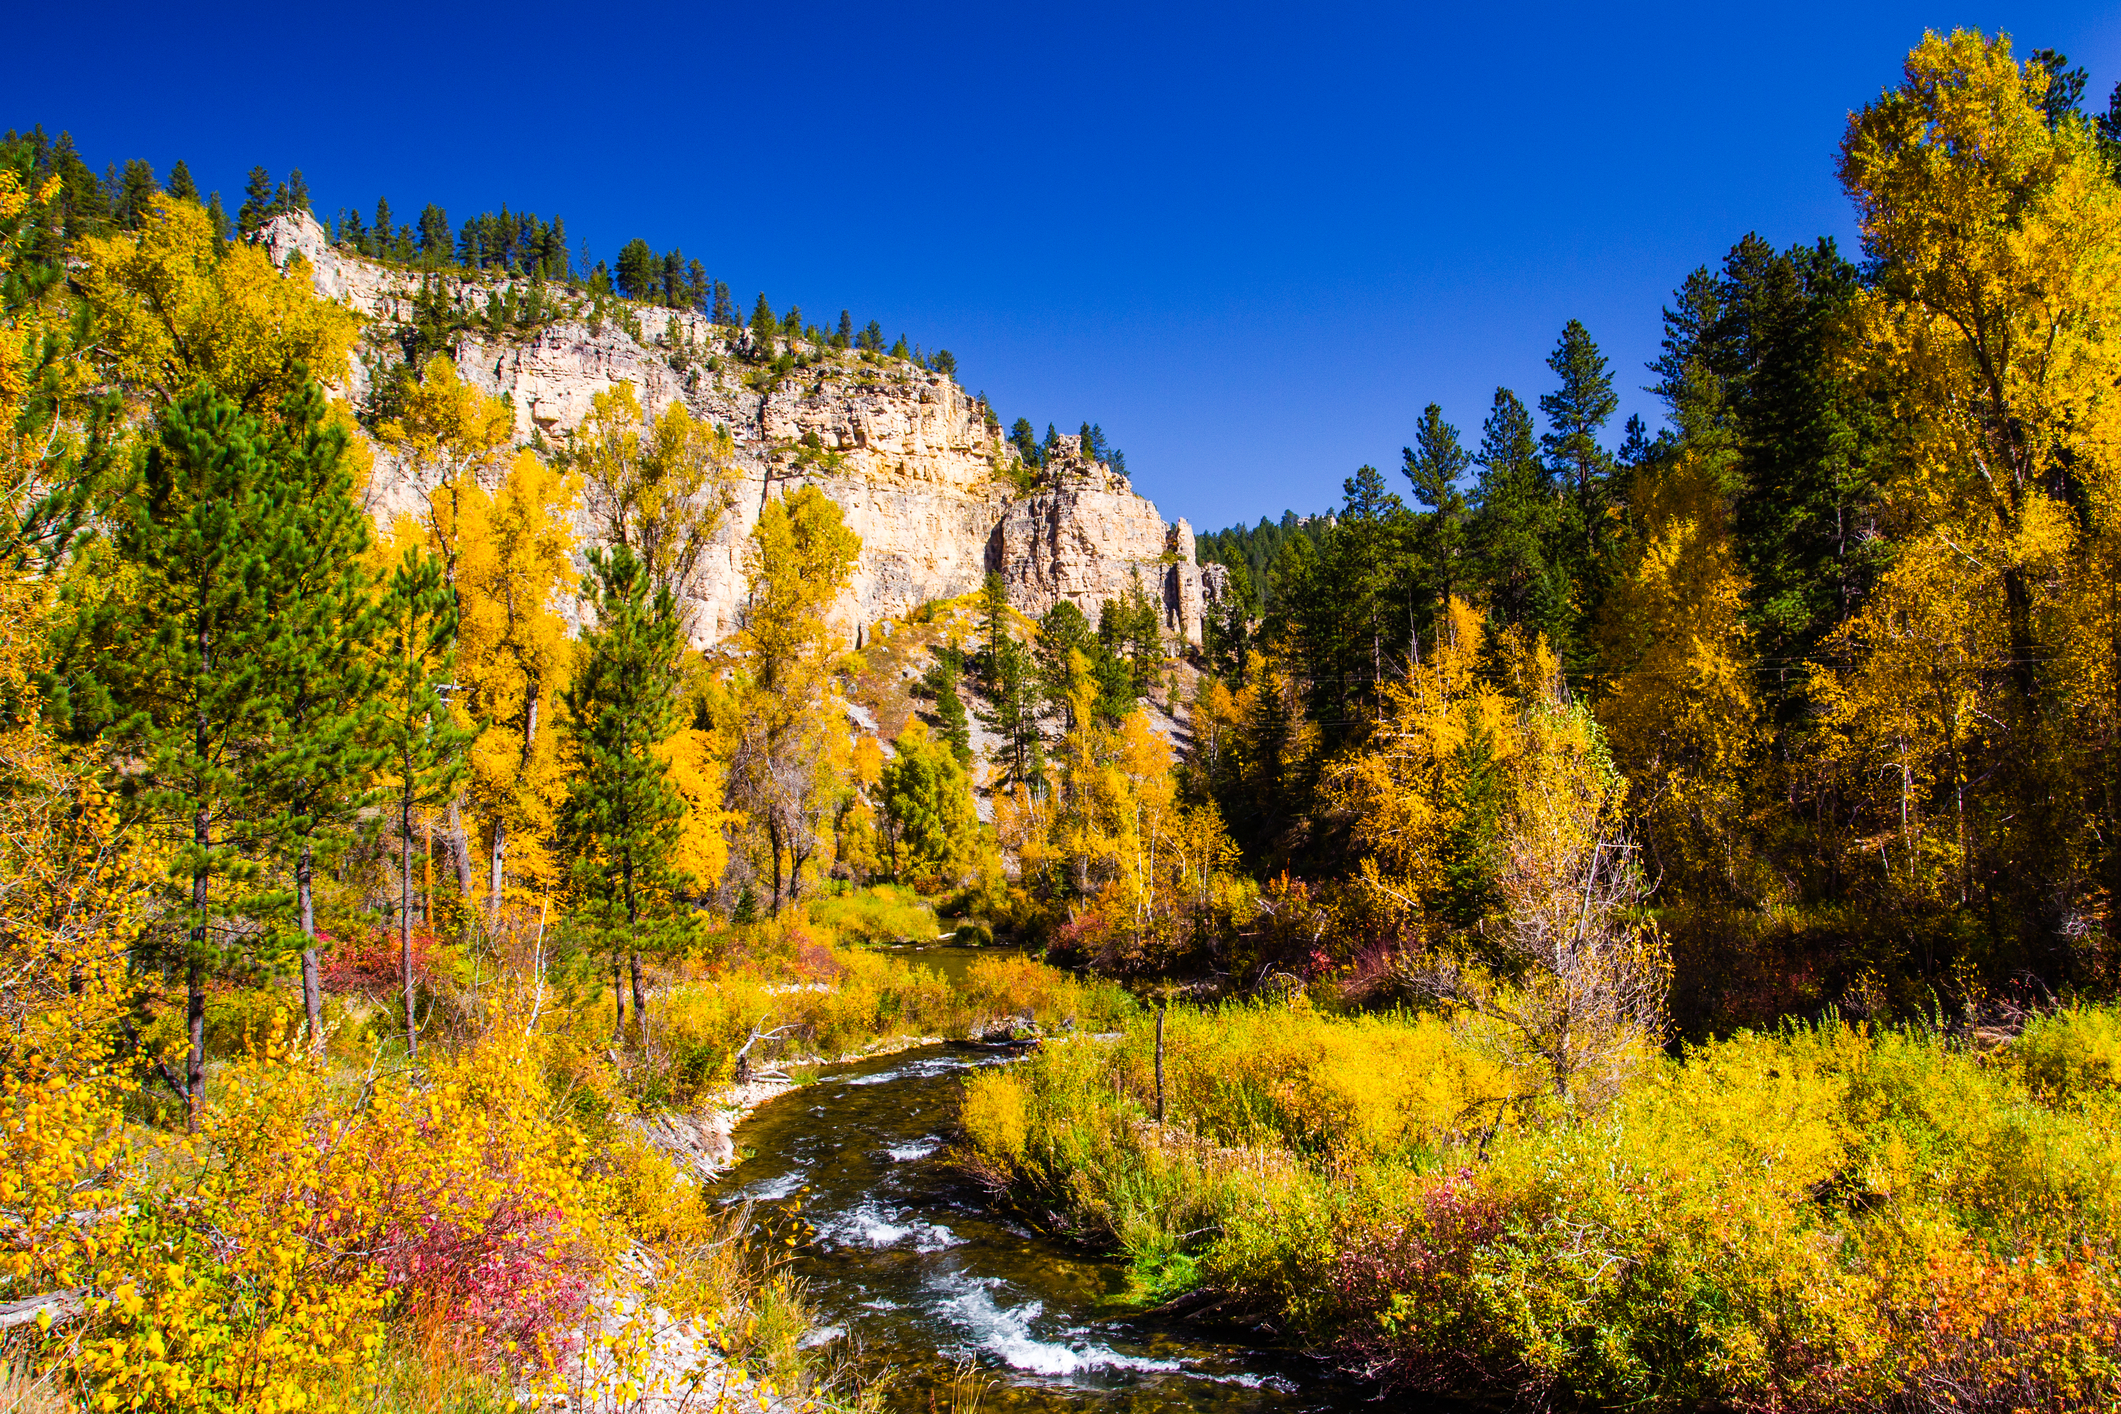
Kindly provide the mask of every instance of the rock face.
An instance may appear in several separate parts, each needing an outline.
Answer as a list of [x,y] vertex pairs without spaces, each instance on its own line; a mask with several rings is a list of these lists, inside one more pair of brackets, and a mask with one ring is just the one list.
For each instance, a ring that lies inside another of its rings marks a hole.
[[[1136,585],[1162,605],[1167,633],[1186,642],[1199,642],[1203,596],[1192,532],[1184,521],[1168,527],[1154,506],[1068,438],[1037,479],[1026,478],[988,410],[948,377],[903,361],[775,340],[772,349],[754,349],[750,336],[697,315],[558,293],[558,316],[529,331],[489,332],[488,299],[526,297],[529,281],[465,277],[461,272],[434,277],[427,297],[447,300],[473,326],[460,332],[455,360],[465,381],[512,401],[519,437],[562,440],[586,415],[594,395],[625,380],[652,417],[675,402],[729,430],[738,448],[736,506],[690,587],[696,643],[712,645],[735,629],[744,596],[743,548],[768,498],[814,483],[838,504],[863,543],[852,584],[833,620],[856,643],[879,620],[978,589],[989,569],[1003,573],[1017,609],[1035,615],[1067,598],[1095,620],[1101,600],[1121,597]],[[365,397],[371,368],[396,362],[424,277],[336,250],[307,214],[277,218],[262,235],[276,263],[302,255],[321,294],[344,302],[369,320],[348,395]],[[375,490],[379,516],[412,508],[416,490],[379,454]]]

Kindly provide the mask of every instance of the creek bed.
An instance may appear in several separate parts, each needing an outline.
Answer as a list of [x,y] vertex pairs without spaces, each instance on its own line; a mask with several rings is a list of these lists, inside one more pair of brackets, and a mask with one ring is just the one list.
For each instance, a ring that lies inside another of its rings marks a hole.
[[991,1382],[982,1407],[998,1410],[1108,1410],[1304,1411],[1352,1408],[1375,1394],[1326,1377],[1317,1364],[1293,1352],[1257,1349],[1235,1334],[1124,1312],[1116,1300],[1126,1287],[1123,1263],[1058,1242],[990,1207],[982,1193],[944,1162],[943,1150],[964,1077],[973,1066],[1006,1063],[1006,1055],[962,1045],[932,1045],[824,1070],[817,1080],[768,1102],[736,1129],[735,1142],[751,1156],[722,1181],[729,1198],[798,1206],[817,1234],[794,1258],[819,1315],[817,1338],[849,1340],[863,1369],[898,1371],[888,1401],[895,1410],[929,1410],[931,1389],[948,1383],[961,1361],[974,1360]]

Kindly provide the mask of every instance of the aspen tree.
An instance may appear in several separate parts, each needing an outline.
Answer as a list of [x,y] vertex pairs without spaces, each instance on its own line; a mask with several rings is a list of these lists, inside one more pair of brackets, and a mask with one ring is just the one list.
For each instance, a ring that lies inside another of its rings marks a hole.
[[714,540],[733,501],[735,444],[725,429],[693,419],[681,401],[673,401],[659,418],[646,419],[631,382],[622,382],[593,396],[590,412],[575,434],[573,460],[587,482],[587,507],[599,540],[631,548],[658,586],[669,590],[682,613],[702,556]]
[[[466,501],[470,492],[498,483],[502,476],[502,455],[513,439],[515,420],[507,404],[464,382],[452,360],[438,354],[424,367],[420,381],[408,389],[401,415],[378,428],[378,440],[391,452],[422,499],[419,526],[427,550],[436,556],[454,609],[461,613],[458,579]],[[471,849],[462,817],[461,800],[447,801],[447,837],[467,927],[474,889]]]
[[460,601],[458,667],[464,690],[455,705],[480,733],[470,749],[470,799],[485,823],[488,866],[486,920],[489,931],[498,927],[503,911],[512,850],[519,873],[544,886],[555,882],[545,847],[566,789],[551,712],[566,679],[567,625],[556,604],[572,574],[573,534],[569,519],[578,502],[575,478],[561,473],[527,451],[517,454],[499,490],[490,496],[475,485],[463,491],[457,597]]
[[831,669],[838,652],[825,616],[850,580],[861,539],[845,527],[840,509],[814,485],[766,504],[747,547],[748,593],[736,641],[743,654],[736,736],[730,771],[731,792],[763,839],[774,889],[773,910],[800,894],[803,871],[821,844],[820,833],[835,786],[832,760],[844,747],[847,731],[832,701]]
[[97,354],[118,384],[157,408],[185,396],[201,381],[211,385],[253,416],[270,417],[312,377],[325,384],[343,383],[357,329],[354,312],[318,297],[298,256],[283,273],[258,246],[220,241],[206,213],[192,203],[157,196],[142,231],[84,242],[83,298],[95,322]]
[[413,810],[455,800],[463,772],[463,751],[474,733],[458,725],[445,700],[454,669],[457,613],[438,559],[416,545],[406,547],[384,582],[378,610],[383,648],[379,666],[385,706],[374,722],[374,742],[385,758],[385,786],[396,807],[400,849],[399,933],[401,974],[408,1052],[417,1054],[417,1018],[412,933]]

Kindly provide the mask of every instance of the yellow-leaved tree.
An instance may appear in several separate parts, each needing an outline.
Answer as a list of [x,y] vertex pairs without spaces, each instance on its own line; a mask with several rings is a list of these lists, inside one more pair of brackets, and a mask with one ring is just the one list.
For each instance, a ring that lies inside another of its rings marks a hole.
[[97,348],[112,378],[139,402],[162,407],[204,381],[229,396],[254,415],[272,416],[307,378],[343,387],[358,323],[351,309],[316,296],[305,263],[296,255],[283,273],[260,246],[219,240],[205,211],[192,202],[160,196],[139,232],[85,240],[82,295],[95,320]]
[[1670,969],[1661,937],[1638,916],[1644,882],[1621,817],[1628,786],[1614,768],[1597,722],[1567,696],[1558,659],[1542,638],[1527,642],[1514,628],[1497,635],[1495,682],[1481,672],[1486,631],[1477,612],[1453,599],[1431,654],[1385,691],[1385,712],[1360,750],[1328,770],[1327,796],[1350,823],[1360,885],[1417,946],[1401,967],[1426,996],[1482,1017],[1505,1055],[1527,1078],[1527,1092],[1546,1091],[1568,1106],[1603,1102],[1662,1037]]
[[458,707],[480,730],[470,750],[470,799],[484,826],[488,871],[486,909],[489,929],[499,924],[512,868],[519,885],[542,897],[559,883],[559,873],[548,853],[558,811],[567,789],[552,712],[563,689],[569,653],[568,628],[557,608],[574,584],[572,513],[580,501],[575,480],[525,450],[517,454],[501,487],[491,496],[474,484],[462,489],[458,575]]
[[1083,653],[1070,651],[1067,699],[1071,724],[1056,752],[1057,778],[1046,800],[1021,783],[1012,795],[996,798],[996,821],[1003,846],[1016,850],[1023,878],[1057,871],[1069,891],[1088,904],[1070,929],[1070,946],[1105,968],[1118,971],[1164,971],[1190,959],[1212,960],[1241,890],[1230,874],[1237,852],[1213,803],[1186,804],[1179,799],[1172,750],[1138,709],[1112,724],[1098,715],[1098,687]]
[[2121,891],[2121,773],[2114,685],[2121,641],[2114,631],[2116,483],[2121,473],[2121,329],[2121,200],[2088,127],[2074,116],[2051,124],[2039,103],[2049,80],[2039,61],[2018,62],[2006,38],[1930,33],[1908,57],[1902,82],[1851,119],[1839,165],[1878,275],[1855,309],[1862,367],[1889,400],[1900,439],[1884,492],[1902,539],[1897,566],[1836,638],[1848,664],[1835,673],[1820,763],[1833,783],[1864,807],[1843,841],[1845,867],[1897,898],[1967,910],[1998,968],[2032,959],[2067,970]]
[[[497,487],[503,478],[505,457],[514,437],[514,418],[507,404],[463,381],[453,360],[438,354],[424,366],[419,382],[407,386],[399,416],[377,427],[378,442],[419,498],[417,517],[402,517],[379,550],[378,569],[385,572],[409,546],[421,545],[440,562],[444,581],[461,615],[462,593],[459,577],[466,499],[473,492]],[[463,821],[461,799],[451,799],[446,808],[445,838],[467,927],[475,893],[472,848]],[[460,711],[460,726],[471,727],[474,721]]]
[[805,871],[828,840],[822,826],[833,817],[851,744],[845,716],[837,703],[832,671],[842,648],[828,622],[829,610],[850,581],[861,541],[845,524],[839,507],[813,485],[765,504],[746,550],[749,590],[735,642],[743,655],[742,670],[733,698],[733,746],[729,772],[730,794],[756,835],[766,874],[771,876],[773,909],[799,896]]
[[590,412],[574,433],[572,460],[586,481],[588,511],[597,537],[608,544],[628,546],[648,569],[655,584],[671,592],[683,612],[696,572],[731,505],[735,480],[734,443],[725,429],[693,418],[682,401],[673,401],[658,418],[646,418],[631,382],[622,382],[593,396]]
[[1610,687],[1595,709],[1616,757],[1627,768],[1633,805],[1669,890],[1683,898],[1698,888],[1758,902],[1770,885],[1755,874],[1745,835],[1749,783],[1764,778],[1765,746],[1760,698],[1753,680],[1749,638],[1741,619],[1746,580],[1731,543],[1726,500],[1709,467],[1692,453],[1642,466],[1629,497],[1640,532],[1632,564],[1619,576],[1602,609],[1599,645]]

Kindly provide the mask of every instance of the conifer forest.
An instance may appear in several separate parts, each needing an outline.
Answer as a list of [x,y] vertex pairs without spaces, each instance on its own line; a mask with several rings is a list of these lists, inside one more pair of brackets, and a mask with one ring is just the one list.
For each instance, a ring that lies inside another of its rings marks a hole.
[[[555,214],[315,208],[302,173],[251,172],[240,200],[31,125],[0,142],[0,1411],[571,1411],[1214,1410],[2095,1411],[2121,1404],[2121,86],[2101,108],[2065,56],[1961,30],[1922,36],[1893,86],[1855,107],[1832,160],[1861,248],[1747,237],[1674,277],[1652,366],[1616,367],[1582,321],[1558,330],[1541,387],[1497,387],[1477,418],[1408,409],[1399,461],[1347,473],[1341,499],[1194,536],[1141,500],[1101,424],[1006,415],[884,316],[743,303],[706,257],[633,239],[603,261]],[[559,348],[631,362],[540,402],[494,380]],[[893,510],[945,490],[988,515],[962,553]],[[956,438],[931,468],[880,448],[893,417]],[[1077,561],[1011,529],[1039,515],[1086,527]],[[853,408],[845,435],[768,415],[831,403]],[[1664,417],[1618,421],[1622,391],[1647,376]]]

